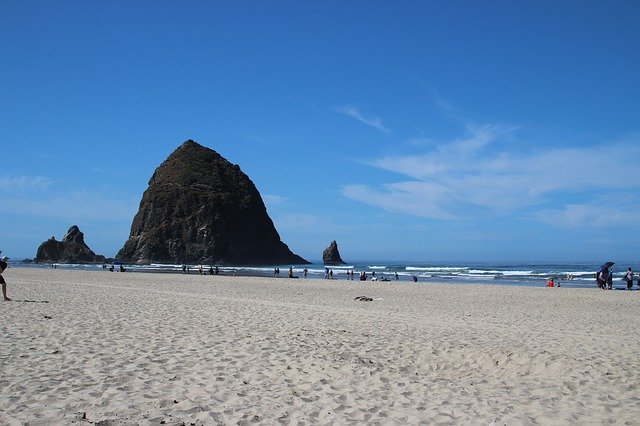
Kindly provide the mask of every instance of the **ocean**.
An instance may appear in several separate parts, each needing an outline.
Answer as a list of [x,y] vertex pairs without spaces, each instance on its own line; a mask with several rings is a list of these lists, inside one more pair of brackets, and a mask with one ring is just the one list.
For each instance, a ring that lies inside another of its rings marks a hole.
[[[339,266],[327,266],[332,272],[333,280],[347,280],[347,271],[353,271],[357,282],[360,272],[365,271],[370,279],[395,281],[395,273],[401,282],[411,282],[414,275],[418,284],[439,283],[484,284],[526,286],[545,286],[548,279],[552,277],[564,287],[573,288],[595,288],[595,272],[603,262],[554,262],[498,261],[484,262],[480,261],[440,262],[399,262],[361,261]],[[219,274],[224,275],[253,276],[273,277],[276,266],[280,271],[279,277],[286,279],[290,265],[256,266],[226,266],[219,266]],[[135,272],[182,273],[182,265],[157,264],[145,265],[125,265],[125,271]],[[635,271],[634,283],[637,283],[639,261],[622,261],[615,264],[612,269],[614,278],[613,285],[617,288],[626,288],[626,283],[621,278],[629,266]],[[310,265],[293,265],[293,274],[303,279],[303,269],[307,268],[309,278],[325,278],[325,266],[321,263],[314,263]],[[55,264],[59,268],[103,271],[102,265]],[[13,267],[52,267],[52,265],[31,265],[12,262]],[[189,274],[199,274],[200,265],[188,265]],[[201,265],[205,273],[209,271],[210,265]],[[115,271],[119,271],[119,265],[115,265]]]

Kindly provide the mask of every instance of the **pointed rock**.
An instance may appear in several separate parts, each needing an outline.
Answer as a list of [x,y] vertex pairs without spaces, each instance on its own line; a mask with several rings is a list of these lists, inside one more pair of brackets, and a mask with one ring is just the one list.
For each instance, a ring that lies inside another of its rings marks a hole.
[[338,249],[337,242],[334,240],[323,252],[323,263],[326,265],[340,265],[345,263],[341,258]]
[[287,245],[281,241],[262,199],[254,184],[238,165],[232,164],[216,152],[189,139],[179,147],[156,169],[142,198],[139,209],[133,220],[129,239],[117,255],[117,259],[131,263],[140,263],[245,264],[304,264],[308,262],[290,251]]
[[57,241],[54,236],[41,244],[38,248],[35,263],[104,263],[106,260],[104,256],[95,254],[87,245],[84,240],[84,235],[75,224],[69,228],[62,241]]

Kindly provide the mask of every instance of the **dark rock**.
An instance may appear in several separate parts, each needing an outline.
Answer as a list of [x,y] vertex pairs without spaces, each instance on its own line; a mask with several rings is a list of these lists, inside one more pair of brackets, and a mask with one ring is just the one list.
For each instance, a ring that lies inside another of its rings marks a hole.
[[53,237],[43,243],[39,246],[35,260],[36,263],[101,263],[105,262],[105,257],[101,255],[97,255],[88,247],[84,241],[84,235],[75,224],[69,228],[62,241],[58,241]]
[[326,265],[340,265],[346,263],[341,259],[335,239],[323,252],[323,263]]
[[133,220],[129,238],[115,258],[129,263],[220,264],[304,264],[308,262],[290,251],[286,244],[281,241],[259,193],[252,181],[241,171],[239,166],[232,164],[216,152],[189,139],[178,148],[156,169],[142,198],[138,212]]

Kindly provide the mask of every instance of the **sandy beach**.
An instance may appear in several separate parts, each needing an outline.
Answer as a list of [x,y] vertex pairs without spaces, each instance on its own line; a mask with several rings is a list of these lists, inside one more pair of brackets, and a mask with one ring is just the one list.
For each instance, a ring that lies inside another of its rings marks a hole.
[[[323,424],[420,424],[640,424],[640,292],[420,283],[359,282],[238,277],[10,268],[4,273],[13,302],[1,303],[0,364],[0,424],[9,424]],[[355,301],[356,295],[379,299],[367,302]]]

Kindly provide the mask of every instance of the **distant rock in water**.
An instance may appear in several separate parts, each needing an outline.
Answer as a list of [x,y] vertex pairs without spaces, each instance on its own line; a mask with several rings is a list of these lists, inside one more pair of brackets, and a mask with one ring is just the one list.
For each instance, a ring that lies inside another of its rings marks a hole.
[[87,245],[84,240],[84,235],[76,225],[72,225],[69,229],[61,241],[57,241],[54,237],[44,242],[39,246],[35,260],[36,263],[104,263],[106,259],[101,255],[96,255]]
[[334,240],[323,252],[323,264],[328,265],[340,265],[345,263],[341,258],[338,249],[337,242]]
[[189,139],[179,147],[156,169],[142,198],[139,209],[133,220],[129,239],[118,253],[116,259],[130,263],[219,264],[256,265],[279,264],[308,264],[306,260],[296,255],[281,241],[259,193],[252,181],[241,171],[239,166],[232,164],[216,152]]

